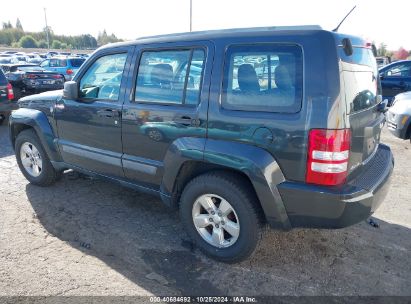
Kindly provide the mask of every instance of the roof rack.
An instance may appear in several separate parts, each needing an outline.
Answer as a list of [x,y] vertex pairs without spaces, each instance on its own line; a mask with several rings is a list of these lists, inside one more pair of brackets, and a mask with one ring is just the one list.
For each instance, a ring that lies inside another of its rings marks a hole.
[[302,25],[298,26],[278,26],[262,27],[240,28],[225,29],[211,30],[200,31],[186,32],[167,34],[156,35],[150,36],[145,36],[137,38],[137,40],[146,39],[165,37],[175,37],[195,35],[210,34],[217,34],[237,33],[242,32],[247,33],[247,32],[282,31],[286,31],[309,30],[322,30],[322,27],[318,25]]

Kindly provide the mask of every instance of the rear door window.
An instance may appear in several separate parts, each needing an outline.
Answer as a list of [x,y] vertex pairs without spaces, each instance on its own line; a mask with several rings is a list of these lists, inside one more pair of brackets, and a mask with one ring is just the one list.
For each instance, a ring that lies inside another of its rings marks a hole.
[[303,75],[302,54],[300,47],[292,45],[268,44],[250,45],[233,46],[228,49],[226,56],[222,93],[222,107],[229,110],[275,112],[294,113],[299,111],[301,107],[302,95],[302,79]]
[[145,51],[142,54],[139,66],[134,100],[138,102],[144,102],[164,104],[174,104],[194,106],[199,103],[200,93],[205,55],[204,50],[200,49],[191,50],[191,49],[186,50]]

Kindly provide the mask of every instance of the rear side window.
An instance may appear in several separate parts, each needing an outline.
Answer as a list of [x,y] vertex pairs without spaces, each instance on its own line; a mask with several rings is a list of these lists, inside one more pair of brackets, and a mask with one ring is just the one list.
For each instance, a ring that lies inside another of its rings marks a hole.
[[149,51],[143,52],[141,58],[137,78],[135,93],[135,101],[165,104],[175,104],[196,106],[199,101],[204,64],[205,52],[201,49],[195,49],[193,50],[179,50]]
[[59,60],[58,62],[58,66],[61,67],[66,67],[67,65],[67,60]]
[[85,60],[83,59],[71,59],[69,60],[72,67],[77,68],[81,66]]
[[231,110],[294,113],[299,111],[301,107],[302,95],[302,78],[303,74],[302,53],[300,47],[292,45],[266,44],[260,45],[251,45],[233,46],[228,49],[226,55],[222,93],[222,107]]

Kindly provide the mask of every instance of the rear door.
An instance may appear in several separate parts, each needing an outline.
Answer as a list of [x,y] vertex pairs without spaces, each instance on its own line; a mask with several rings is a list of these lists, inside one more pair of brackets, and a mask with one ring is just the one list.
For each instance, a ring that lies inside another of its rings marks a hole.
[[[123,165],[125,177],[132,180],[136,180],[150,188],[156,188],[160,185],[163,173],[163,161],[171,145],[178,141],[188,149],[192,143],[206,137],[207,113],[209,88],[214,48],[212,43],[200,41],[149,45],[137,50],[135,59],[136,65],[134,77],[128,87],[133,88],[130,94],[130,99],[124,103],[122,115]],[[196,148],[202,150],[201,146]]]
[[381,94],[379,84],[378,73],[376,61],[371,49],[366,47],[354,47],[352,56],[346,56],[341,49],[341,63],[344,88],[348,119],[352,135],[349,169],[349,173],[353,172],[376,151],[380,140],[381,130],[385,121],[385,115],[377,109],[377,104],[382,98],[377,96]]

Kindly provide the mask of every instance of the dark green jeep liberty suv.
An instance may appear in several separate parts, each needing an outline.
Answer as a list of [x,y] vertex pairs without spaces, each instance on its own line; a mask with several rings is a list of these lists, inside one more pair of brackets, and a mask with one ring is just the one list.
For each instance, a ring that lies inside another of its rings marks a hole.
[[63,170],[70,169],[116,182],[128,187],[158,195],[167,206],[179,209],[182,222],[195,244],[209,256],[224,262],[238,262],[248,257],[255,249],[265,223],[278,230],[296,227],[329,228],[346,227],[365,219],[377,209],[386,195],[394,162],[390,148],[380,143],[380,133],[385,122],[376,61],[370,45],[358,38],[324,30],[316,26],[303,26],[198,32],[143,38],[130,42],[108,45],[97,50],[62,91],[54,91],[22,98],[19,102],[20,109],[13,112],[9,121],[11,139],[21,171],[32,184],[43,186],[51,185]]

